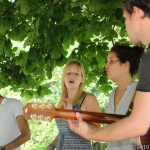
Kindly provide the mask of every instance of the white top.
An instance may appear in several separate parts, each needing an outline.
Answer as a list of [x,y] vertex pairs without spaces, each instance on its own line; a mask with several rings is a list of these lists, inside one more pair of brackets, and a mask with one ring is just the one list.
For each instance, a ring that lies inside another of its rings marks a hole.
[[[0,146],[3,146],[9,143],[18,137],[20,133],[19,129],[17,124],[16,117],[20,115],[23,115],[23,110],[22,112],[23,106],[18,100],[8,98],[4,98],[3,101],[0,106]],[[21,148],[19,147],[14,150],[21,150]]]
[[[127,112],[131,101],[133,97],[134,93],[136,89],[137,82],[133,82],[132,84],[128,86],[126,92],[125,90],[125,94],[124,94],[116,108],[115,110],[114,102],[115,92],[117,88],[116,86],[113,91],[110,93],[109,102],[109,103],[106,108],[105,112],[107,113],[116,114],[125,115]],[[123,140],[115,142],[107,142],[107,150],[134,150],[134,148],[131,142],[130,143],[130,139],[126,139],[128,140]]]

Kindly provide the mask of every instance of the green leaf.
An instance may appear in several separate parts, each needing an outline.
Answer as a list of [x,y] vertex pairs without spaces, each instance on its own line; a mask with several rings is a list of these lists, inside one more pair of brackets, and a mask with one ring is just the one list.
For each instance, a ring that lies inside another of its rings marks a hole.
[[125,28],[123,26],[120,31],[120,36],[123,37],[125,36]]
[[45,85],[47,86],[42,85],[41,87],[40,85],[37,91],[38,95],[42,96],[42,97],[49,93],[50,95],[51,92],[49,88],[49,86]]
[[22,98],[23,97],[27,97],[25,98],[30,99],[34,96],[33,95],[32,91],[27,90],[23,90],[21,93]]
[[46,70],[46,74],[49,80],[50,79],[52,78],[52,71],[53,65],[49,60],[47,63]]
[[17,26],[13,27],[13,28],[8,34],[11,39],[17,41],[23,41],[27,35],[26,24],[20,24]]
[[37,57],[37,51],[39,50],[32,48],[30,48],[28,54],[28,59],[31,60],[35,60]]
[[92,0],[92,1],[89,8],[91,10],[89,11],[95,12],[93,11],[99,10],[103,7],[105,6],[105,2],[102,3],[102,1],[100,4],[99,0]]
[[28,73],[32,73],[34,69],[35,69],[37,65],[37,61],[33,60],[27,60],[26,69],[26,70]]
[[19,55],[19,56],[16,57],[16,59],[15,64],[20,66],[24,66],[26,63],[28,57],[27,52],[21,51]]
[[11,30],[12,26],[12,25],[10,21],[11,20],[4,20],[5,29],[7,30]]
[[0,43],[1,43],[0,46],[0,55],[2,55],[4,51],[4,41],[1,40]]
[[61,45],[56,44],[52,51],[51,52],[52,57],[56,59],[60,58],[61,56],[61,50],[59,49],[63,48],[59,46]]
[[0,18],[0,34],[3,35],[6,33],[6,29],[5,25],[2,18],[1,20]]
[[12,44],[10,40],[6,40],[4,44],[4,54],[5,52],[6,56],[13,57],[14,55],[12,52]]
[[28,76],[30,73],[29,71],[28,73],[28,71],[25,66],[24,68],[22,68],[24,75]]
[[26,15],[28,14],[30,8],[27,2],[28,1],[22,0],[20,0],[20,10],[21,14]]

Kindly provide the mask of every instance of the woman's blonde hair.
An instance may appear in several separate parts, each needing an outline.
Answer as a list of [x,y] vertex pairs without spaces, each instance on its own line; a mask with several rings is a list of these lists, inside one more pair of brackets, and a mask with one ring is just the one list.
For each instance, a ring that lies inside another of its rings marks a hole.
[[73,101],[73,105],[76,104],[77,104],[77,103],[81,98],[83,94],[84,85],[85,73],[84,67],[82,63],[80,61],[74,60],[72,60],[68,62],[64,68],[62,78],[62,91],[61,96],[58,106],[60,108],[64,107],[62,105],[62,99],[64,98],[68,98],[68,93],[67,88],[64,82],[65,75],[68,68],[72,65],[76,65],[81,73],[82,79],[83,77],[83,82],[80,83],[79,88],[74,100]]

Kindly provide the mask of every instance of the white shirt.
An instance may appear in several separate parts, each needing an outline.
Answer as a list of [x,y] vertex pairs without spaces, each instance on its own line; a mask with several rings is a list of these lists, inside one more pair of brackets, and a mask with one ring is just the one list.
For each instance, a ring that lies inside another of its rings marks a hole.
[[[8,98],[4,98],[0,106],[0,146],[3,146],[9,143],[15,139],[20,135],[20,133],[16,119],[17,116],[19,115],[23,115],[23,110],[22,112],[23,106],[18,100]],[[21,148],[19,147],[14,150],[21,150]]]
[[[107,106],[105,111],[106,113],[117,114],[124,115],[126,114],[129,107],[131,101],[135,92],[136,88],[137,82],[133,82],[132,84],[127,87],[127,89],[124,94],[117,106],[115,110],[114,102],[115,92],[117,88],[116,86],[113,91],[110,94],[109,100],[109,104]],[[115,142],[107,142],[107,150],[134,150],[134,148],[131,142],[130,143],[130,139],[126,139],[128,140],[123,140]]]

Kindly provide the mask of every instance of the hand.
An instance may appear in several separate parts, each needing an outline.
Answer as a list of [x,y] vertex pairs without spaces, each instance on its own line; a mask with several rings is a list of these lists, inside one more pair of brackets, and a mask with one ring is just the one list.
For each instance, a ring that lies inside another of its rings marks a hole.
[[68,98],[66,98],[62,100],[63,107],[66,109],[72,110],[73,108],[71,100],[72,102],[72,100]]
[[77,120],[77,121],[72,120],[68,120],[68,123],[71,130],[76,133],[85,138],[85,139],[92,140],[91,135],[94,135],[94,132],[95,134],[98,128],[97,126],[93,125],[82,120],[82,118],[81,114],[77,112],[76,114]]

